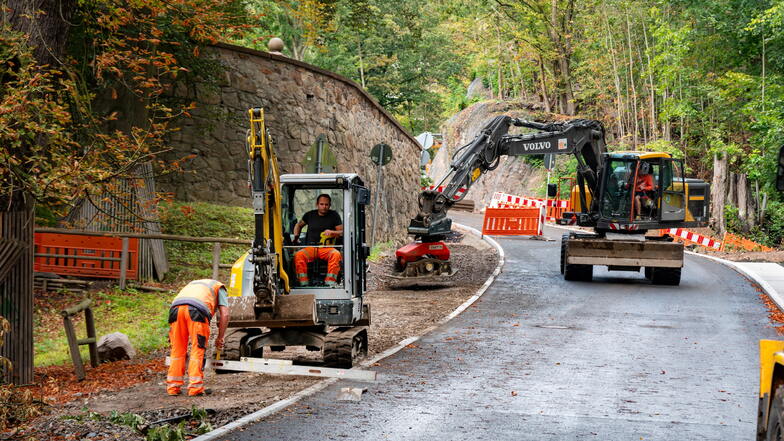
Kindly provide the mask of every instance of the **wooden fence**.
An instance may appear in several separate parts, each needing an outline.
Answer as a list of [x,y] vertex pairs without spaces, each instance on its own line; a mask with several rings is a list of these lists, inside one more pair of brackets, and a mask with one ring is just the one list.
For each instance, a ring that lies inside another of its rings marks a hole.
[[28,384],[33,382],[33,266],[31,249],[33,241],[33,211],[0,211],[0,242],[13,245],[19,251],[5,254],[3,260],[0,264],[0,284],[0,314],[10,322],[11,330],[4,336],[4,343],[0,348],[0,356],[7,358],[13,363],[13,370],[1,372],[0,383]]

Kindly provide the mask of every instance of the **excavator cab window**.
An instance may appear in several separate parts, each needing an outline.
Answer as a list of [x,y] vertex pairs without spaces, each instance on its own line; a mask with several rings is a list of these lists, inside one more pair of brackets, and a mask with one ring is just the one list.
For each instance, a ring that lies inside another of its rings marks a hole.
[[[282,193],[282,215],[284,223],[284,246],[283,261],[288,273],[293,275],[294,287],[343,288],[343,271],[344,265],[343,236],[329,237],[322,232],[325,229],[334,231],[337,225],[343,225],[343,189],[292,185],[284,185]],[[319,214],[318,201],[321,195],[329,195],[330,209],[324,214]],[[301,222],[305,222],[297,236],[294,235],[296,225]]]
[[607,172],[604,177],[605,181],[603,184],[604,190],[601,201],[600,208],[602,217],[614,220],[623,220],[627,219],[631,216],[632,204],[632,191],[634,175],[637,161],[632,159],[618,158],[612,158],[608,160]]

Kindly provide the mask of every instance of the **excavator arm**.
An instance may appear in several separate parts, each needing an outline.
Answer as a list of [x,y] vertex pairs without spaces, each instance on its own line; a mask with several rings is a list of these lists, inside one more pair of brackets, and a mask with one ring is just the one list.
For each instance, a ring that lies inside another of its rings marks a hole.
[[[581,119],[550,123],[539,123],[499,115],[491,120],[470,143],[457,150],[450,165],[451,170],[439,184],[443,191],[425,190],[419,194],[419,212],[409,225],[408,232],[423,242],[433,242],[441,240],[451,231],[451,220],[446,216],[449,209],[464,198],[473,184],[484,174],[497,168],[502,155],[515,156],[550,154],[574,154],[577,159],[577,181],[581,189],[582,207],[586,206],[585,195],[587,191],[594,193],[598,191],[599,174],[602,164],[602,155],[606,150],[603,125],[598,121]],[[539,132],[519,135],[508,135],[511,125],[535,129]]]
[[253,290],[256,297],[256,310],[273,310],[278,294],[290,292],[288,275],[282,266],[283,232],[281,211],[280,176],[277,160],[270,138],[265,126],[263,108],[254,108],[249,110],[250,126],[247,143],[249,179],[251,188],[255,223],[255,232],[250,259],[254,266]]

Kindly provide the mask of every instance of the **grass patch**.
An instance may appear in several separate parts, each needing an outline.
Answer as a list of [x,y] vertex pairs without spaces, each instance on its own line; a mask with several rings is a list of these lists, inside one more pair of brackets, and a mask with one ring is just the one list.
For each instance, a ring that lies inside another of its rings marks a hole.
[[[116,289],[89,293],[88,297],[94,300],[93,306],[97,336],[119,331],[127,335],[139,355],[168,347],[168,309],[174,294],[158,292],[151,293],[128,289],[122,292]],[[195,203],[172,202],[160,204],[159,211],[163,233],[199,237],[220,237],[246,239],[251,242],[254,227],[253,210],[249,208],[225,206],[199,202]],[[37,295],[35,300],[34,327],[35,343],[35,366],[57,365],[71,362],[60,310],[84,300],[84,294],[75,295],[62,292]],[[171,271],[166,276],[165,284],[176,290],[192,280],[211,277],[213,244],[172,241],[164,241]],[[233,263],[248,250],[249,246],[222,244],[221,263]],[[73,318],[78,338],[86,337],[83,313]],[[80,346],[83,360],[89,360],[88,346]],[[225,282],[228,278],[229,269],[222,269],[219,278]]]
[[[227,206],[198,202],[189,203],[174,202],[161,204],[159,208],[162,231],[167,234],[185,235],[195,237],[220,237],[252,240],[254,232],[254,217],[252,208]],[[213,244],[172,241],[164,241],[171,271],[166,276],[166,282],[186,282],[192,280],[212,277],[212,250]],[[248,250],[249,246],[222,244],[221,263],[233,263]],[[228,270],[223,270],[222,275],[228,274]]]
[[385,242],[380,242],[375,244],[371,249],[370,254],[368,257],[368,261],[373,262],[378,262],[383,254],[387,251],[393,247],[393,241],[387,241]]
[[[98,337],[113,332],[122,332],[128,336],[137,353],[146,353],[168,346],[168,309],[173,295],[169,293],[148,293],[129,289],[125,291],[95,292],[90,296],[94,302],[92,307],[95,318],[96,333]],[[35,336],[34,352],[36,366],[58,365],[71,362],[69,350],[61,316],[58,314],[62,307],[72,305],[80,301],[81,297],[72,298],[60,296],[59,301],[51,303],[49,307],[43,306],[37,307],[36,313],[41,319],[37,321],[34,332]],[[77,338],[86,338],[86,331],[83,312],[72,318],[77,334]],[[88,346],[84,345],[79,347],[83,360],[89,360]]]

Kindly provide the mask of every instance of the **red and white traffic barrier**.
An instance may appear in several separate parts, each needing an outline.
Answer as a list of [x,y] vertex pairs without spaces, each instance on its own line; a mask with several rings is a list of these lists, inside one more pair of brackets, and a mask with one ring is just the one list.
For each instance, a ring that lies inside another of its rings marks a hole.
[[[547,200],[540,198],[532,198],[508,194],[501,192],[495,192],[492,197],[488,208],[509,208],[532,207],[544,207],[567,208],[569,207],[569,200],[554,200],[556,199]],[[556,222],[556,217],[545,215],[545,220],[549,222]]]
[[672,236],[679,237],[698,244],[702,246],[719,250],[721,247],[721,242],[717,240],[680,228],[672,228],[668,229],[663,229],[662,231]]
[[[453,197],[454,200],[459,200],[467,190],[467,188],[463,187],[462,187],[458,189]],[[434,190],[438,192],[443,192],[444,188],[444,186],[429,186],[425,187],[421,187],[421,190]]]

